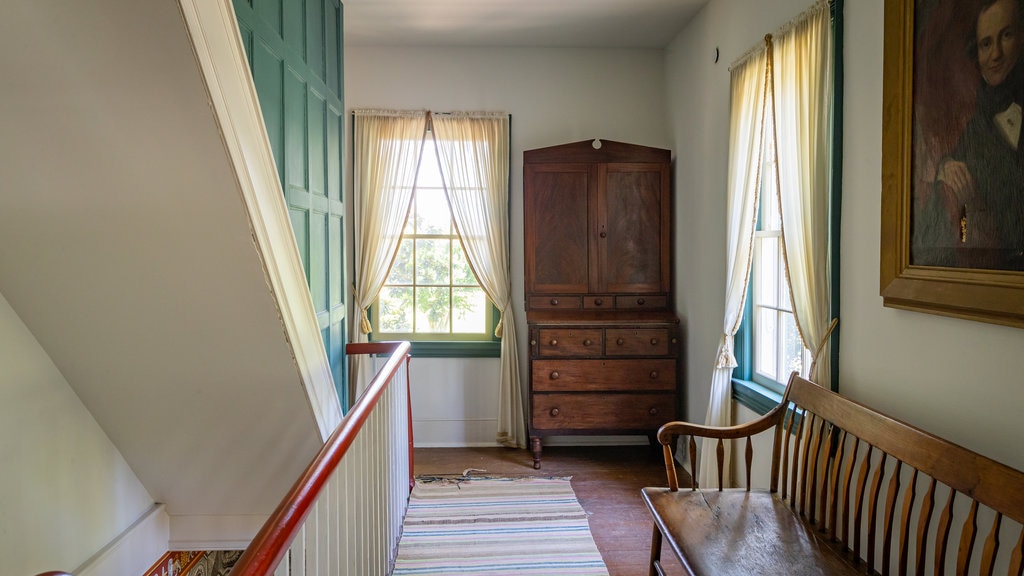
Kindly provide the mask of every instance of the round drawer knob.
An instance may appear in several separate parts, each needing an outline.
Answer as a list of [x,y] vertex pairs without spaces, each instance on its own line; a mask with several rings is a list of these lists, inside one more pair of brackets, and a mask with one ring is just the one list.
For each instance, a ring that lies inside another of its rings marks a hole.
[[657,371],[651,371],[649,375],[650,379],[654,380],[658,378],[659,374]]
[[603,304],[603,299],[601,298],[596,298],[594,301],[594,305],[597,306],[602,306]]
[[656,416],[658,413],[658,409],[656,408],[650,408],[648,412],[650,416]]
[[556,371],[552,371],[549,377],[553,380],[557,380],[560,376],[560,374]]
[[549,301],[552,306],[556,306],[559,304],[559,300],[557,298],[553,298]]
[[537,343],[537,341],[535,340],[531,340],[530,343],[531,346],[535,346]]
[[651,338],[650,342],[652,346],[653,345],[657,345],[659,341],[657,338]]
[[583,345],[585,346],[589,346],[592,344],[592,340],[588,339],[584,339],[583,341]]
[[550,410],[549,414],[553,417],[557,417],[560,413],[559,409],[556,407]]
[[558,344],[558,340],[554,338],[550,340],[549,345],[552,346],[557,346]]
[[624,343],[625,342],[623,338],[619,338],[616,340],[616,344],[620,346],[622,346]]
[[637,300],[637,304],[641,306],[645,304],[646,302],[644,298],[638,298]]
[[671,341],[672,344],[676,344],[678,341],[678,339],[676,338],[672,338]]

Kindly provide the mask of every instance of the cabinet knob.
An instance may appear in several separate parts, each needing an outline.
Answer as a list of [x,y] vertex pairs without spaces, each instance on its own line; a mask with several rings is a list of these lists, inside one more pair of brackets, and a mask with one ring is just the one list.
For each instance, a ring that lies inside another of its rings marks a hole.
[[654,380],[658,378],[658,374],[659,375],[657,371],[651,371],[649,375],[650,379]]
[[556,371],[552,371],[549,376],[551,380],[557,380],[560,376],[559,372]]
[[594,305],[597,306],[602,306],[603,304],[603,299],[601,298],[596,298],[594,301]]
[[584,339],[583,341],[583,345],[585,346],[589,346],[592,344],[592,340],[588,339]]
[[530,342],[530,346],[535,346],[537,343],[537,341],[535,340],[531,340]]
[[674,344],[676,344],[678,341],[678,339],[674,337],[671,339],[671,343]]
[[559,304],[559,300],[557,298],[553,298],[549,301],[552,306],[556,306]]
[[659,340],[656,338],[651,338],[650,342],[652,346],[656,346],[658,344]]
[[550,410],[549,414],[553,417],[557,417],[560,413],[559,409],[556,407]]
[[656,408],[650,408],[648,412],[650,416],[656,416],[658,413],[658,409]]
[[603,230],[599,233],[599,236],[602,238],[606,238],[607,236],[607,232]]
[[616,344],[620,346],[622,346],[624,343],[625,342],[623,338],[619,338],[616,340]]
[[641,306],[645,304],[646,302],[644,298],[638,298],[637,300],[637,304]]
[[549,343],[550,346],[556,346],[558,345],[558,341],[556,338],[552,338]]

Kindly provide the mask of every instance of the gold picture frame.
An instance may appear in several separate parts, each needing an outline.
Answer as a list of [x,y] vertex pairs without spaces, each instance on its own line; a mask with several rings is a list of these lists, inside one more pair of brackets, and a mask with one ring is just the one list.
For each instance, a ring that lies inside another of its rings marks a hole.
[[[884,306],[1024,328],[1024,272],[997,268],[974,268],[962,265],[922,265],[911,256],[912,244],[915,240],[912,219],[920,197],[915,186],[922,186],[920,174],[922,161],[920,151],[928,141],[919,142],[923,132],[919,122],[926,116],[918,100],[956,102],[955,96],[922,90],[921,95],[915,100],[915,89],[928,67],[934,70],[933,52],[928,50],[929,62],[915,61],[915,49],[919,49],[927,31],[914,25],[924,25],[924,15],[918,13],[920,6],[928,6],[928,17],[938,18],[934,8],[947,0],[885,0],[884,27],[881,232],[880,267],[880,291]],[[948,43],[952,30],[942,30]],[[953,87],[952,81],[932,86]],[[945,22],[955,22],[951,16]]]

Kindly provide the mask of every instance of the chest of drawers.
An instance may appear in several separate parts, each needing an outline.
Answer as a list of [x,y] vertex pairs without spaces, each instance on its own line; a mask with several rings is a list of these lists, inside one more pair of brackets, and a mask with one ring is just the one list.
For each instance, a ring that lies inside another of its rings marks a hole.
[[586,434],[654,434],[661,425],[678,417],[678,358],[679,344],[678,325],[674,318],[654,316],[645,321],[613,322],[598,320],[591,322],[545,322],[529,323],[530,347],[529,387],[530,436],[535,468],[540,468],[543,436]]

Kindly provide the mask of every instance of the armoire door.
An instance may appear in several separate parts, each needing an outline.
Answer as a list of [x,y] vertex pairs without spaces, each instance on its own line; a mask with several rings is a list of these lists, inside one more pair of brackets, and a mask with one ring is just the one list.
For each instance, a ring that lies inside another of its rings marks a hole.
[[591,257],[589,222],[590,218],[589,199],[593,176],[591,165],[586,163],[568,163],[564,164],[526,164],[524,172],[524,210],[529,216],[524,222],[525,268],[526,293],[539,294],[583,294],[588,292],[590,279],[589,274]]
[[597,224],[599,230],[595,237],[598,265],[592,289],[596,292],[625,293],[668,293],[670,278],[669,246],[671,229],[670,183],[669,166],[663,163],[610,163],[598,165]]

